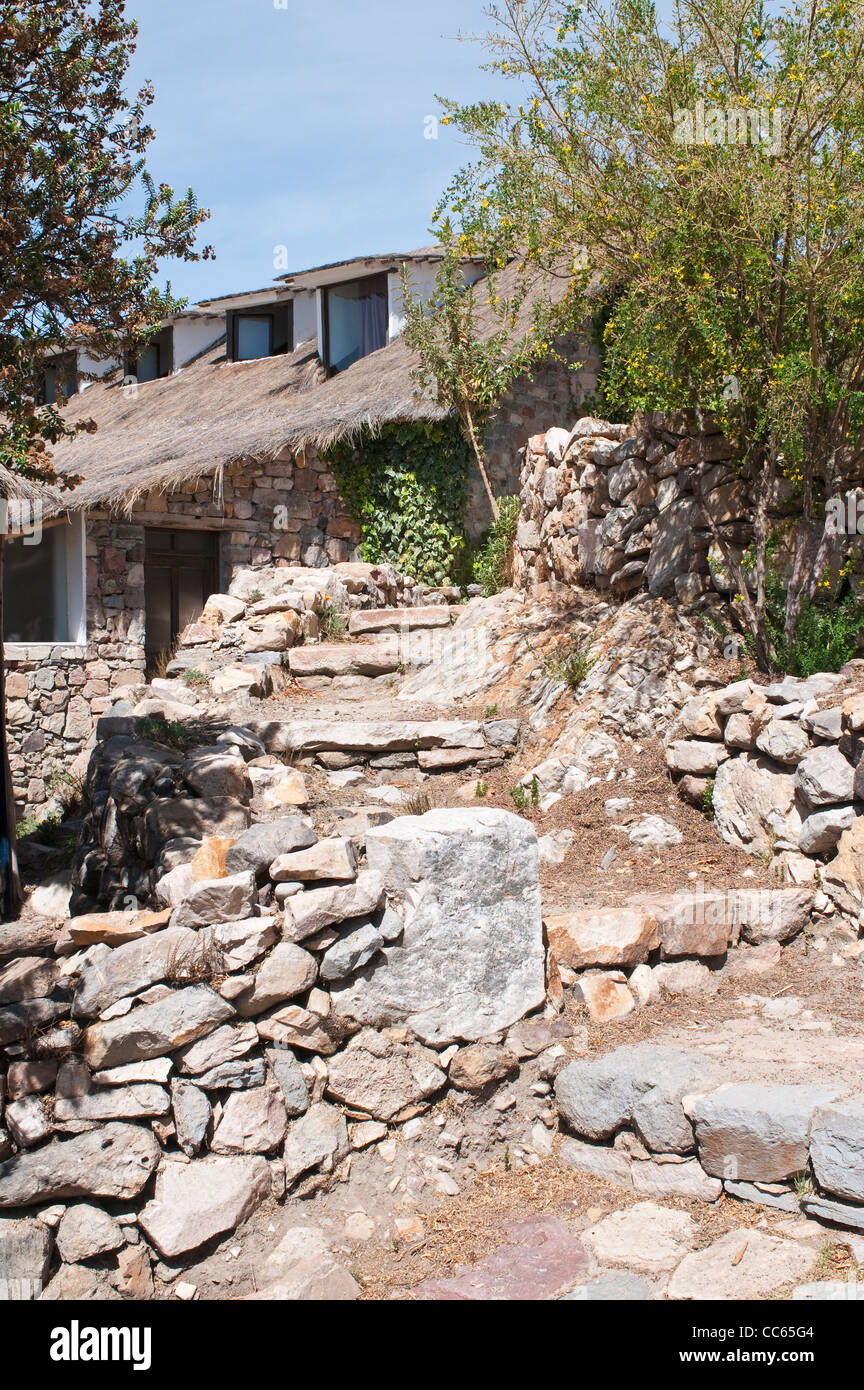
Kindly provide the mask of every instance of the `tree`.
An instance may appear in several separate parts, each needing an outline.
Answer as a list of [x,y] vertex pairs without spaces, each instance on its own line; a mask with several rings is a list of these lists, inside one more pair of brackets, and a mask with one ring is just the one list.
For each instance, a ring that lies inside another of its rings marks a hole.
[[[136,349],[181,302],[154,284],[163,257],[194,260],[211,255],[211,248],[195,251],[196,231],[209,214],[199,208],[191,190],[178,200],[168,185],[155,185],[145,167],[144,152],[155,134],[144,118],[154,96],[149,84],[130,100],[123,89],[138,27],[126,19],[124,0],[68,0],[56,5],[36,0],[1,0],[0,5],[0,433],[0,463],[11,472],[45,485],[73,486],[76,479],[55,473],[50,446],[91,423],[67,418],[62,393],[56,405],[40,406],[40,382],[47,360],[60,350],[81,347],[94,362]],[[14,881],[14,815],[0,829],[0,862],[11,860]],[[4,720],[0,736],[4,785],[0,808],[11,805]],[[130,196],[138,197],[140,211],[125,211],[121,205]],[[13,907],[7,885],[7,910]]]
[[679,0],[667,25],[649,0],[587,0],[579,6],[548,0],[507,0],[489,10],[491,67],[520,86],[516,102],[448,105],[448,116],[474,143],[479,158],[456,177],[437,213],[441,219],[457,215],[467,248],[502,256],[522,249],[531,264],[571,257],[574,289],[598,284],[612,306],[604,387],[613,405],[690,411],[697,425],[720,425],[733,445],[737,467],[754,489],[755,558],[751,566],[707,512],[709,525],[738,591],[737,603],[763,667],[777,657],[765,617],[770,505],[781,489],[799,498],[799,517],[791,536],[783,640],[792,641],[799,619],[845,542],[826,503],[861,469],[864,402],[864,11],[861,0],[794,0],[781,13],[756,0]]
[[520,317],[528,291],[524,283],[509,298],[498,295],[494,273],[481,280],[486,303],[479,303],[475,286],[464,284],[464,256],[446,223],[441,229],[444,251],[432,296],[425,302],[414,290],[404,265],[400,276],[405,319],[401,337],[421,360],[413,372],[419,388],[432,391],[438,404],[455,412],[478,465],[494,519],[498,519],[499,507],[490,482],[482,441],[483,429],[511,383],[551,351],[540,316],[527,333],[518,333]]
[[[0,463],[42,481],[57,482],[49,446],[82,426],[63,419],[56,406],[38,407],[41,374],[50,355],[77,343],[94,361],[133,349],[178,305],[169,288],[159,290],[154,283],[162,258],[200,259],[194,245],[197,231],[209,214],[199,208],[191,190],[178,200],[168,185],[156,186],[145,168],[144,151],[155,136],[145,117],[155,95],[149,84],[130,100],[123,90],[138,26],[125,18],[125,0],[68,0],[57,6],[34,0],[4,0],[0,5],[0,387],[5,418],[0,425]],[[140,197],[141,211],[126,212],[121,203],[133,193]]]

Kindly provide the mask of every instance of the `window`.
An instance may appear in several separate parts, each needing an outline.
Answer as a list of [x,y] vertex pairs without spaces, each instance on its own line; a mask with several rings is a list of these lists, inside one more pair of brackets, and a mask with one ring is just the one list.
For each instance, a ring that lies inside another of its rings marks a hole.
[[230,361],[249,361],[287,353],[293,351],[293,303],[264,306],[246,311],[234,311],[227,314],[227,354]]
[[376,275],[330,287],[324,289],[323,321],[324,335],[324,358],[327,368],[332,371],[341,371],[363,357],[385,346],[388,340],[388,283],[386,275]]
[[69,522],[45,527],[37,544],[25,543],[35,538],[7,537],[3,543],[3,599],[4,639],[8,644],[81,643],[86,640],[84,583],[84,525],[82,515]]
[[77,355],[73,351],[56,357],[45,365],[42,380],[41,405],[57,404],[60,395],[66,400],[78,393]]
[[171,375],[173,368],[173,329],[169,327],[164,329],[145,346],[137,357],[127,356],[125,364],[125,375],[135,377],[140,384]]

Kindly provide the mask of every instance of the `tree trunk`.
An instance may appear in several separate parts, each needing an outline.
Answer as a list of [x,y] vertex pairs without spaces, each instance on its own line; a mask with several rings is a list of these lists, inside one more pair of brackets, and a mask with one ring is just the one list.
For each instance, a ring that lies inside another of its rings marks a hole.
[[3,539],[0,535],[0,777],[2,781],[2,795],[0,799],[0,872],[2,876],[2,920],[9,921],[17,917],[20,911],[22,896],[17,860],[16,839],[16,813],[8,753],[7,738],[4,647],[3,640]]
[[470,406],[466,399],[463,403],[463,418],[490,504],[494,521],[499,519],[499,506],[492,490],[487,471],[484,458],[477,439]]

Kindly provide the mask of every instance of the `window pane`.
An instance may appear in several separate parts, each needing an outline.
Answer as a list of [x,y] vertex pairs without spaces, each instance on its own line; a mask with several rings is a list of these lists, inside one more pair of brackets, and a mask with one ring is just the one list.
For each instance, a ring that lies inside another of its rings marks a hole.
[[385,276],[334,287],[327,292],[329,366],[337,370],[343,370],[357,360],[385,346],[387,341],[387,284]]
[[75,363],[67,359],[62,359],[45,367],[43,375],[43,385],[44,405],[57,404],[58,398],[58,392],[62,392],[63,396],[67,400],[77,393],[77,373]]
[[238,317],[235,324],[236,332],[236,360],[250,360],[270,356],[271,328],[270,320]]
[[157,379],[160,375],[160,348],[158,343],[151,343],[144,351],[138,359],[134,374],[140,384]]
[[3,581],[4,637],[7,642],[34,643],[72,641],[68,632],[67,607],[67,546],[68,526],[61,525],[45,529],[38,545],[25,545],[22,538],[8,538],[3,545]]

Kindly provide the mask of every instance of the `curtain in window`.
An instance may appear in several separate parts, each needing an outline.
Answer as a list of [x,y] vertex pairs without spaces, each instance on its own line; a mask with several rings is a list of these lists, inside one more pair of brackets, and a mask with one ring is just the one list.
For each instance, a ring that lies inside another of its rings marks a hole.
[[359,357],[361,358],[386,345],[387,337],[387,290],[386,285],[382,288],[374,286],[369,293],[361,293],[359,305],[360,316],[359,329]]
[[385,346],[387,342],[388,314],[388,290],[386,276],[376,276],[329,288],[326,299],[328,330],[328,366],[340,372],[361,358]]

